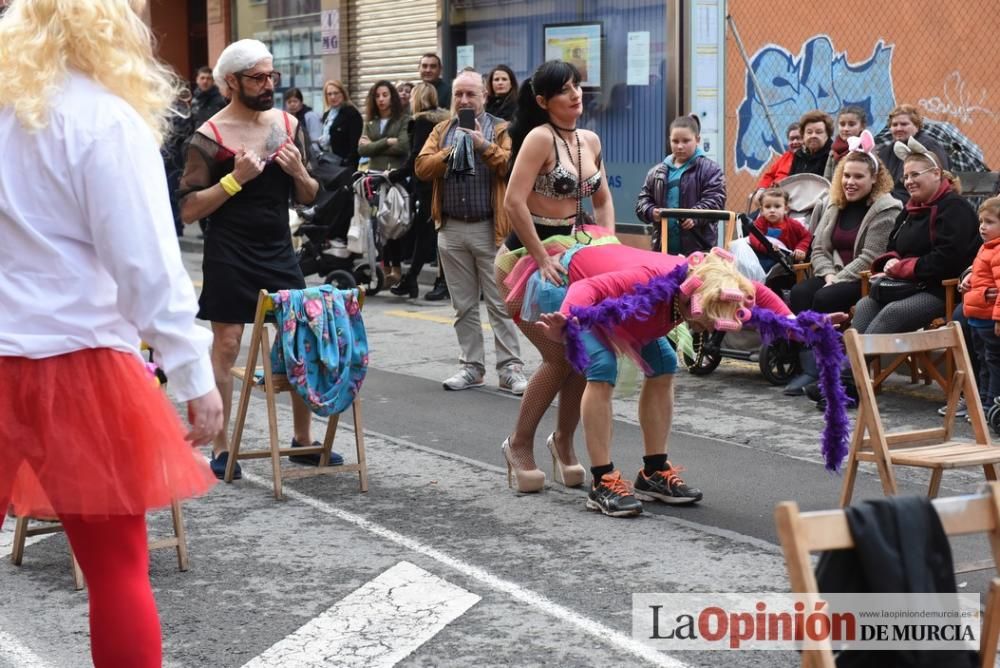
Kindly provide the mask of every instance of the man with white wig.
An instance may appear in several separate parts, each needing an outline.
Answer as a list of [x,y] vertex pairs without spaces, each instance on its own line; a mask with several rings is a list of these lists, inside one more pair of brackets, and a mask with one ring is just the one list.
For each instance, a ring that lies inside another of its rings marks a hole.
[[[233,382],[231,371],[239,353],[245,324],[253,322],[259,290],[303,289],[306,285],[293,249],[288,222],[288,210],[291,200],[307,205],[315,198],[319,185],[305,170],[306,138],[295,117],[274,108],[274,91],[282,76],[274,69],[272,55],[261,41],[246,39],[230,44],[220,56],[212,74],[221,92],[232,102],[197,129],[190,142],[179,192],[182,220],[188,224],[203,218],[209,218],[203,256],[203,283],[198,318],[210,321],[215,338],[211,353],[215,380],[224,401],[223,430],[213,443],[212,471],[222,479],[229,457],[226,435],[232,402]],[[293,393],[294,433],[292,447],[311,445],[309,410],[297,393]],[[294,462],[317,465],[319,455],[292,457]],[[344,460],[333,452],[329,464],[338,465]],[[235,478],[242,477],[237,464]]]

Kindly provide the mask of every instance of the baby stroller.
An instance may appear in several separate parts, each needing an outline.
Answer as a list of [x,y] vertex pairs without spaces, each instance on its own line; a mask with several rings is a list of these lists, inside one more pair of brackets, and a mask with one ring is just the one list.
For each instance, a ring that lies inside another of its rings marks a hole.
[[[800,372],[798,351],[786,341],[778,340],[767,346],[762,345],[759,335],[754,330],[745,329],[735,332],[692,332],[694,355],[693,359],[686,354],[681,355],[682,362],[694,376],[711,374],[719,365],[724,357],[758,363],[762,374],[773,385],[783,385]],[[661,219],[661,239],[665,250],[667,234],[667,218],[692,218],[724,221],[724,246],[731,244],[737,232],[738,215],[731,211],[692,210],[680,209],[663,209]]]
[[384,288],[385,278],[382,270],[377,263],[377,248],[349,248],[348,237],[354,213],[354,182],[366,175],[352,172],[350,168],[334,161],[324,161],[327,156],[322,156],[313,174],[320,182],[321,189],[313,206],[298,213],[305,222],[293,234],[305,238],[297,253],[300,267],[305,276],[316,274],[323,277],[324,282],[340,289],[350,289],[363,284],[368,295],[374,295]]

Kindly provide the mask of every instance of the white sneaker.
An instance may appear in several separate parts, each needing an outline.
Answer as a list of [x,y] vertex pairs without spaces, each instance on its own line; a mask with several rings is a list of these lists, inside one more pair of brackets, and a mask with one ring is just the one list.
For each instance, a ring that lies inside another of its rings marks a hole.
[[500,370],[499,375],[499,389],[510,393],[516,396],[522,396],[528,384],[528,380],[524,375],[520,366],[512,364]]
[[[968,417],[968,410],[966,401],[964,398],[960,398],[957,404],[956,413],[956,417]],[[947,411],[947,405],[938,408],[938,414],[944,416]]]
[[445,380],[442,384],[445,390],[457,391],[472,388],[484,386],[484,374],[475,367],[471,366],[464,366],[455,374],[451,377]]

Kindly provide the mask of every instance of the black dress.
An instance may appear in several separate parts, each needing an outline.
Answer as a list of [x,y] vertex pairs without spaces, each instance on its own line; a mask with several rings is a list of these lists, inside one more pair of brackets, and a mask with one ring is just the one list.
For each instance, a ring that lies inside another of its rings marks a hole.
[[[301,289],[307,287],[292,245],[289,223],[289,208],[294,186],[293,180],[275,161],[268,161],[260,175],[244,184],[241,190],[209,216],[203,256],[203,286],[199,301],[199,319],[223,323],[249,323],[254,321],[259,290]],[[231,149],[197,131],[190,144],[180,191],[181,197],[191,192],[211,187],[234,168],[234,155]],[[294,138],[301,154],[305,155],[304,135],[300,127]]]

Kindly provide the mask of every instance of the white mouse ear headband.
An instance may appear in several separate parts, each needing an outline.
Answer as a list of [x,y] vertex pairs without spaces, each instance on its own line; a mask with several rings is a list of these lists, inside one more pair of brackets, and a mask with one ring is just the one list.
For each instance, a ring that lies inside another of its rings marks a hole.
[[847,141],[849,152],[854,152],[861,153],[867,156],[873,167],[873,174],[877,174],[879,167],[879,161],[874,152],[875,146],[874,138],[870,131],[865,128],[859,137],[849,137]]
[[906,143],[898,141],[894,144],[894,153],[899,159],[904,161],[911,155],[918,154],[926,157],[935,167],[940,167],[934,154],[913,137],[911,136]]

